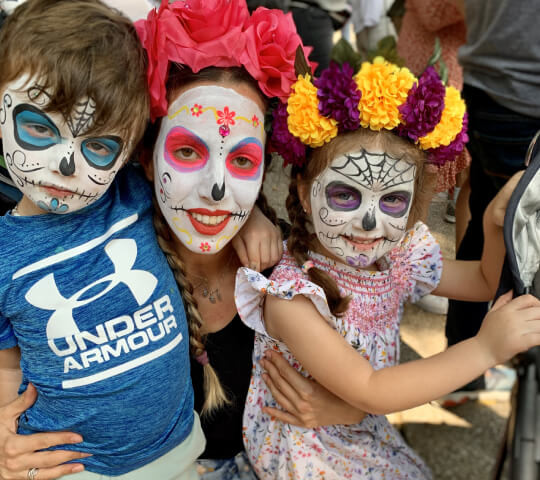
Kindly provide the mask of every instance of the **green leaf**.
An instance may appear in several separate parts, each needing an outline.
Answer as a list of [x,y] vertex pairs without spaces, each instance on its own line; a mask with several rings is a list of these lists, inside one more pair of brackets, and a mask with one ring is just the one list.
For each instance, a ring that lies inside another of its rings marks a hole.
[[393,63],[399,66],[404,66],[405,62],[397,53],[397,43],[395,37],[391,35],[387,35],[389,36],[384,37],[378,42],[375,50],[371,50],[368,54],[369,61],[372,61],[375,57],[380,56],[384,58],[389,62]]
[[331,53],[331,59],[340,65],[343,65],[343,63],[348,63],[353,69],[355,73],[360,69],[361,65],[364,60],[360,54],[354,50],[351,44],[342,37],[333,47]]
[[446,64],[442,58],[441,58],[439,62],[439,75],[443,84],[447,85],[448,81],[448,68]]
[[439,38],[437,37],[436,36],[435,41],[434,50],[432,55],[428,61],[427,66],[433,66],[438,62],[441,57],[442,53],[442,50]]
[[298,46],[296,50],[295,62],[294,67],[295,65],[295,72],[297,76],[309,74],[312,77],[312,73],[311,68],[306,59],[303,51],[301,47],[302,46]]

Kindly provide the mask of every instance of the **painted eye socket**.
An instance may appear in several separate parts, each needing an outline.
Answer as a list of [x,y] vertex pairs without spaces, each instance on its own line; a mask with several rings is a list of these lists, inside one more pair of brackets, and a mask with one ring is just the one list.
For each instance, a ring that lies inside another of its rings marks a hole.
[[394,192],[384,195],[380,199],[379,204],[381,211],[391,216],[398,217],[403,216],[406,212],[408,208],[410,201],[410,197],[411,197],[409,192]]
[[235,178],[250,180],[259,178],[260,168],[263,162],[263,151],[260,142],[254,138],[245,139],[233,148],[227,157],[226,162],[226,166],[228,170]]
[[165,140],[164,157],[166,162],[177,171],[186,172],[196,171],[203,167],[206,163],[209,157],[209,153],[208,148],[202,139],[189,130],[180,126],[176,126],[169,131]]
[[81,145],[81,150],[83,155],[89,164],[91,166],[98,169],[107,170],[113,167],[117,158],[122,150],[123,144],[122,140],[118,137],[114,136],[106,136],[104,137],[88,138],[83,141]]
[[174,157],[184,162],[196,161],[200,159],[199,153],[194,149],[188,146],[185,146],[178,149],[174,152]]
[[357,209],[360,206],[362,199],[361,193],[351,186],[338,182],[332,182],[326,186],[326,196],[328,205],[333,209],[339,211],[349,211]]
[[43,112],[34,106],[27,104],[21,104],[14,108],[13,114],[15,130],[15,137],[17,142],[22,148],[33,151],[46,149],[61,142],[61,137],[58,129],[52,120]]

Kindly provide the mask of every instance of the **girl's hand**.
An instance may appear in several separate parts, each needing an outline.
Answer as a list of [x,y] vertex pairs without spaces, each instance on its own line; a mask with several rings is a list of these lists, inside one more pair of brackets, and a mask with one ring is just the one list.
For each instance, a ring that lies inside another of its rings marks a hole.
[[365,413],[347,403],[330,392],[314,380],[308,379],[299,373],[279,354],[268,350],[261,361],[261,365],[266,371],[263,378],[274,398],[284,410],[268,407],[263,407],[263,411],[283,422],[311,429],[321,426],[337,424],[357,424],[365,417]]
[[12,402],[0,408],[0,480],[24,480],[28,478],[28,471],[32,468],[38,468],[37,480],[43,480],[56,479],[63,476],[83,471],[85,466],[75,463],[63,464],[68,461],[88,457],[90,454],[64,450],[46,451],[37,451],[61,444],[74,444],[83,441],[82,437],[76,433],[66,432],[40,433],[31,435],[16,435],[18,418],[25,411],[32,406],[37,397],[37,392],[31,383],[25,392]]
[[512,292],[510,291],[500,297],[485,318],[479,332],[476,337],[490,357],[489,360],[491,365],[502,363],[510,359],[518,353],[540,344],[540,301],[531,295],[525,295],[512,299]]
[[280,229],[271,222],[261,211],[256,205],[246,223],[239,233],[233,237],[232,244],[242,265],[256,271],[260,271],[273,266],[280,260],[283,252],[283,247],[281,233]]
[[502,188],[492,200],[485,211],[490,213],[492,222],[499,227],[504,227],[504,219],[509,200],[516,186],[524,172],[524,170],[513,175]]

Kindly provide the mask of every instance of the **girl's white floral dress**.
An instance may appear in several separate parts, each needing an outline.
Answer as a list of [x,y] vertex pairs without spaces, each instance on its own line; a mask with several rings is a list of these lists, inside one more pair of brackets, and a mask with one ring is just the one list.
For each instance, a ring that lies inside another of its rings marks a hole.
[[399,325],[405,301],[414,301],[430,292],[438,285],[442,269],[442,261],[439,246],[424,224],[417,223],[396,247],[379,264],[379,272],[359,270],[314,253],[309,254],[316,266],[328,272],[336,281],[343,293],[352,297],[348,311],[340,319],[331,315],[322,289],[309,281],[287,250],[269,280],[257,272],[244,268],[237,272],[236,299],[238,311],[243,321],[256,331],[252,377],[244,414],[244,441],[248,456],[260,479],[315,479],[319,480],[364,479],[430,479],[431,474],[427,466],[406,444],[400,435],[383,415],[367,415],[361,423],[349,426],[339,425],[307,429],[283,423],[263,413],[261,409],[264,405],[277,406],[262,378],[262,370],[258,362],[266,350],[271,349],[281,353],[291,365],[305,376],[310,376],[295,359],[284,344],[273,339],[266,333],[261,308],[264,295],[271,294],[288,300],[299,294],[312,300],[317,309],[346,340],[377,369],[395,365],[399,360]]

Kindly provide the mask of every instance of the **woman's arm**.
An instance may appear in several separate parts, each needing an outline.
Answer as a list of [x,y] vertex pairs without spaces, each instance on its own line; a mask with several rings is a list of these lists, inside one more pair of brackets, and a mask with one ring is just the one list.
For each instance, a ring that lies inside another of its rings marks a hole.
[[21,383],[20,358],[20,352],[17,346],[9,349],[0,350],[0,407],[14,400],[17,396],[18,389]]
[[505,248],[503,235],[504,217],[510,197],[523,173],[518,171],[503,187],[489,204],[483,216],[484,243],[481,261],[471,261],[444,260],[441,281],[433,293],[450,298],[467,301],[488,301],[493,298],[498,286],[505,256]]
[[263,411],[283,422],[311,429],[321,426],[339,424],[351,425],[361,422],[366,414],[361,410],[352,406],[329,391],[319,383],[305,377],[299,373],[278,353],[268,350],[260,362],[265,371],[263,378],[274,398],[282,408],[263,407]]
[[37,397],[37,393],[34,387],[30,384],[25,392],[16,399],[0,408],[0,480],[25,479],[30,468],[39,468],[39,480],[48,480],[57,478],[84,470],[84,465],[76,463],[64,464],[66,462],[91,456],[89,454],[66,450],[40,451],[57,445],[80,443],[83,439],[80,435],[69,432],[61,432],[41,433],[30,435],[17,435],[17,424],[19,416],[33,405]]
[[414,407],[442,396],[474,379],[495,364],[505,361],[520,352],[540,343],[540,301],[531,296],[525,296],[512,300],[508,295],[501,298],[486,317],[477,336],[453,346],[438,355],[397,366],[376,370],[334,330],[327,323],[307,298],[298,296],[288,301],[267,295],[264,310],[266,329],[271,336],[284,342],[293,354],[318,382],[351,405],[370,413],[383,414]]

